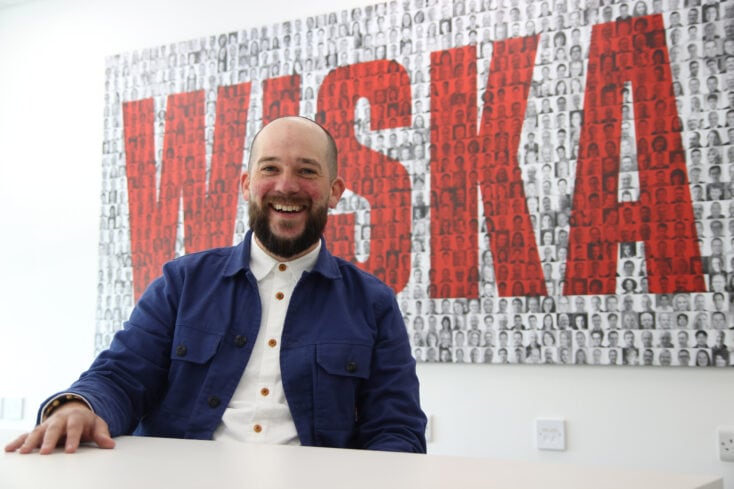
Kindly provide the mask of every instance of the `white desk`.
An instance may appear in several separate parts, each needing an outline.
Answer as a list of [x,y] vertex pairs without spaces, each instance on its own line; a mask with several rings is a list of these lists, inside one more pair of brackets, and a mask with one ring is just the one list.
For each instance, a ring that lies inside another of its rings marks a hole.
[[60,451],[48,456],[1,453],[0,458],[0,489],[34,488],[87,489],[173,488],[178,489],[218,488],[287,489],[295,488],[318,489],[445,489],[449,488],[544,489],[723,489],[722,478],[653,472],[615,470],[564,465],[459,457],[284,446],[267,446],[154,438],[120,437],[114,450],[102,450],[92,447],[82,447],[77,454],[67,455]]

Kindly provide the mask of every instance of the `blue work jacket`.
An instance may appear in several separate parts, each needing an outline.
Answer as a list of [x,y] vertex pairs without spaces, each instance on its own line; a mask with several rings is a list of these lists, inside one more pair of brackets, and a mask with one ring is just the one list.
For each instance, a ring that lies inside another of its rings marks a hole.
[[[82,395],[109,425],[112,436],[129,434],[210,440],[236,388],[249,359],[260,324],[261,306],[257,283],[249,267],[251,233],[238,246],[215,249],[183,256],[164,265],[163,274],[146,289],[123,329],[115,335],[109,348],[100,354],[86,372],[66,392]],[[294,290],[286,316],[281,341],[280,362],[284,392],[302,445],[414,452],[426,452],[425,417],[419,405],[419,386],[405,325],[392,290],[375,277],[330,254],[323,243],[314,270],[303,274]]]

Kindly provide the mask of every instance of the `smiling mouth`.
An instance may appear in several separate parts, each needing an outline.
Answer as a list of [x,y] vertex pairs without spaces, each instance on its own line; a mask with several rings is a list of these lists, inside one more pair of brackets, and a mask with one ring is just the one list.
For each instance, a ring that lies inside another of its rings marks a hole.
[[271,203],[269,207],[278,212],[292,214],[300,212],[306,209],[306,206],[302,204],[291,204],[275,203]]

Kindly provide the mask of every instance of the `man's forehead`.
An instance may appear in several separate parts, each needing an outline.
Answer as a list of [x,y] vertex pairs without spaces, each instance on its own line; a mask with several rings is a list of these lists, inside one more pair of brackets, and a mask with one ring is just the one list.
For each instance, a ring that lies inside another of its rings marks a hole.
[[302,117],[291,116],[277,119],[264,126],[256,136],[256,142],[264,136],[268,136],[272,137],[271,134],[275,134],[279,137],[285,137],[297,135],[311,136],[319,132],[323,139],[326,140],[326,135],[321,127],[314,122]]
[[[321,161],[327,148],[327,138],[323,131],[320,127],[306,119],[288,118],[274,121],[263,128],[256,136],[252,146],[253,154],[259,158],[263,157],[267,158],[271,156],[269,152],[278,148],[285,143],[298,144],[297,148],[301,151],[306,150],[307,154],[301,155],[305,159]],[[290,145],[286,147],[296,148]]]

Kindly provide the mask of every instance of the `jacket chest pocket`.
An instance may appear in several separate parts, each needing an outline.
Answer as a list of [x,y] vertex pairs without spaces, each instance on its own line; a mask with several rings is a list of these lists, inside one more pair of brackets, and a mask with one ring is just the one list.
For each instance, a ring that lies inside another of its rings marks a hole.
[[165,409],[171,412],[182,413],[190,413],[192,406],[206,380],[212,360],[219,349],[223,335],[204,331],[179,324],[175,329],[170,354],[170,368],[168,376],[168,388],[162,403]]
[[176,326],[174,333],[171,351],[171,361],[177,361],[190,362],[196,364],[203,364],[208,362],[218,350],[223,335],[200,330],[186,326]]
[[369,377],[371,365],[372,347],[368,345],[352,344],[318,344],[316,348],[316,374],[314,378],[314,406],[315,428],[320,429],[350,429],[355,423],[357,396],[361,382]]

